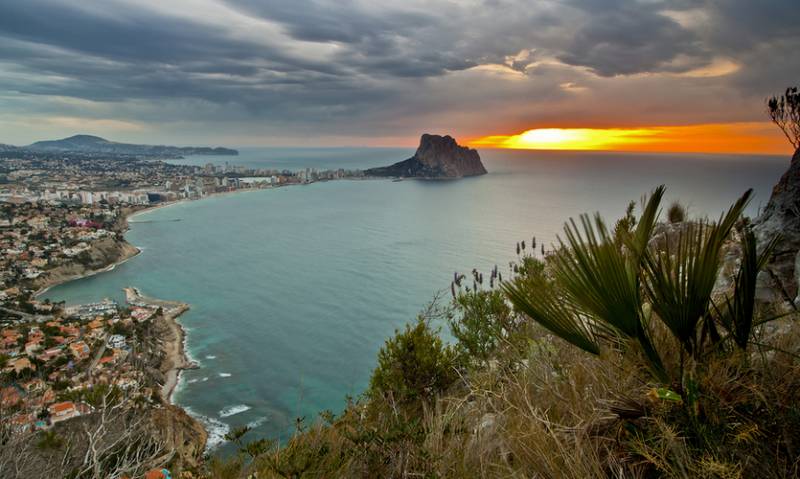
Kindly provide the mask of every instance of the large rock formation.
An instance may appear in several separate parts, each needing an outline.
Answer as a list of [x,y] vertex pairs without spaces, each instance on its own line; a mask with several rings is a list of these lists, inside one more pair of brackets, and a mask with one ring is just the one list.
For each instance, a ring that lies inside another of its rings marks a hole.
[[421,178],[455,178],[482,175],[487,173],[476,150],[458,145],[455,139],[449,136],[423,134],[418,149],[413,157],[390,166],[370,169],[365,171],[366,176]]
[[800,270],[798,250],[800,252],[800,148],[794,154],[789,167],[774,188],[770,199],[762,214],[754,222],[754,230],[760,244],[764,244],[778,233],[781,238],[778,244],[773,258],[768,265],[768,272],[787,298],[794,300],[798,293],[798,274]]

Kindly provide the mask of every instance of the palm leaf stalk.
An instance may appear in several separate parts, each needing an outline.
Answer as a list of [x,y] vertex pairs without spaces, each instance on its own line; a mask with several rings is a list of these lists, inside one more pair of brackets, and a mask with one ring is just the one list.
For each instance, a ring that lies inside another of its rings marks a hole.
[[696,359],[699,354],[701,345],[697,335],[701,320],[711,321],[710,312],[711,297],[721,264],[721,250],[735,223],[750,199],[753,190],[748,190],[715,225],[704,222],[690,224],[685,230],[679,233],[676,248],[672,248],[668,237],[665,250],[661,252],[646,249],[644,261],[645,288],[653,310],[681,344],[684,350]]
[[720,322],[728,330],[736,345],[742,350],[746,349],[751,336],[754,324],[756,283],[758,273],[763,269],[776,247],[780,237],[775,235],[764,247],[762,252],[758,254],[755,234],[749,228],[743,233],[742,244],[742,258],[740,267],[735,278],[733,295],[725,296],[723,309],[716,308]]

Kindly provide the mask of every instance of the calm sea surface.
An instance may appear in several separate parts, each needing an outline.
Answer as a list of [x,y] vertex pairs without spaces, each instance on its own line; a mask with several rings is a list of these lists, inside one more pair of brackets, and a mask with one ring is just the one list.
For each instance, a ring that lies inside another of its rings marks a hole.
[[[610,222],[622,215],[627,203],[662,183],[668,186],[667,202],[680,197],[694,215],[718,216],[749,186],[757,192],[749,212],[752,216],[767,200],[772,186],[788,166],[789,158],[768,157],[493,151],[481,151],[489,175],[445,182],[369,180],[328,182],[219,196],[156,210],[134,218],[127,239],[144,252],[110,272],[55,287],[46,296],[73,304],[111,297],[123,301],[122,288],[131,285],[152,296],[189,302],[193,308],[179,319],[188,331],[188,350],[202,368],[184,373],[174,400],[207,423],[216,443],[228,428],[248,424],[255,427],[254,435],[285,439],[297,416],[312,419],[322,410],[340,411],[347,395],[358,395],[366,387],[379,347],[394,330],[412,319],[437,291],[447,289],[454,271],[488,270],[496,264],[506,271],[517,241],[533,237],[550,245],[568,217],[599,210]],[[239,157],[196,157],[185,160],[186,164],[229,163],[259,168],[367,168],[408,158],[414,151],[393,149],[244,149]]]

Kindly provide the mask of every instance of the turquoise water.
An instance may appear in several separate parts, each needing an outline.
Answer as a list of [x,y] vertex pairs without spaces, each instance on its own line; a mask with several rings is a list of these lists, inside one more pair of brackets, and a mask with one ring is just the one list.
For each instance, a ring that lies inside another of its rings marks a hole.
[[[717,215],[750,186],[757,190],[750,214],[768,199],[770,189],[788,165],[788,158],[712,156],[482,151],[490,175],[446,182],[369,180],[337,181],[220,196],[152,211],[134,219],[127,238],[144,252],[110,272],[55,287],[46,296],[72,303],[111,297],[123,300],[122,287],[135,285],[148,295],[191,303],[192,309],[180,319],[188,331],[188,350],[202,367],[185,373],[174,400],[205,420],[212,432],[221,433],[228,427],[252,424],[257,435],[285,438],[298,415],[313,419],[321,409],[341,410],[347,394],[356,395],[365,389],[378,349],[394,329],[411,320],[438,290],[447,290],[453,271],[488,270],[496,264],[505,272],[517,241],[536,235],[539,242],[552,243],[566,218],[587,211],[600,211],[611,220],[620,216],[628,202],[664,182],[669,187],[667,201],[680,197],[694,215]],[[336,150],[305,149],[284,158],[279,150],[250,151],[239,158],[263,167],[370,167],[411,156],[411,150],[377,150],[372,158],[364,148],[355,157]],[[211,158],[212,162],[236,161],[233,157]],[[207,163],[207,156],[187,160]]]

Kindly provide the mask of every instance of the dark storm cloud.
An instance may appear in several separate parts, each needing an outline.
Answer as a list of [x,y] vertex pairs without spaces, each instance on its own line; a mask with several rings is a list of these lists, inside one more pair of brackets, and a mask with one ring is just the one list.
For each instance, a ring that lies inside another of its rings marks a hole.
[[[535,116],[536,107],[556,108],[552,104],[572,98],[558,86],[592,85],[597,114],[611,107],[603,102],[604,79],[627,78],[638,74],[679,75],[709,66],[720,57],[738,64],[739,71],[716,79],[681,79],[681,88],[694,99],[693,84],[727,93],[736,89],[746,95],[762,95],[797,80],[800,14],[794,0],[673,0],[497,0],[364,2],[353,0],[215,0],[181,1],[87,0],[0,0],[0,109],[5,95],[18,93],[30,104],[38,96],[71,97],[102,102],[145,102],[152,107],[127,111],[133,121],[143,117],[142,111],[169,110],[171,116],[182,107],[187,117],[200,122],[204,116],[261,120],[267,124],[340,131],[348,126],[335,120],[352,119],[352,131],[386,130],[426,118],[440,118],[440,111],[478,102],[487,110],[524,118]],[[625,83],[631,97],[650,95],[645,84]],[[515,83],[496,88],[503,67],[516,74]],[[19,114],[40,109],[6,100]],[[516,111],[527,102],[533,114]]]
[[297,39],[318,42],[332,41],[353,44],[365,44],[396,36],[407,37],[422,28],[441,25],[443,20],[433,15],[416,12],[405,12],[384,8],[368,11],[352,0],[345,0],[326,2],[311,0],[279,1],[237,0],[227,0],[226,3],[245,12],[282,23],[287,27],[290,34]]
[[571,4],[586,14],[586,20],[576,32],[572,39],[564,45],[564,52],[557,55],[564,62],[573,65],[589,67],[600,75],[607,76],[675,70],[668,65],[680,55],[708,57],[709,52],[702,47],[696,34],[684,28],[677,22],[654,9],[652,4],[646,4],[624,0],[572,0]]

